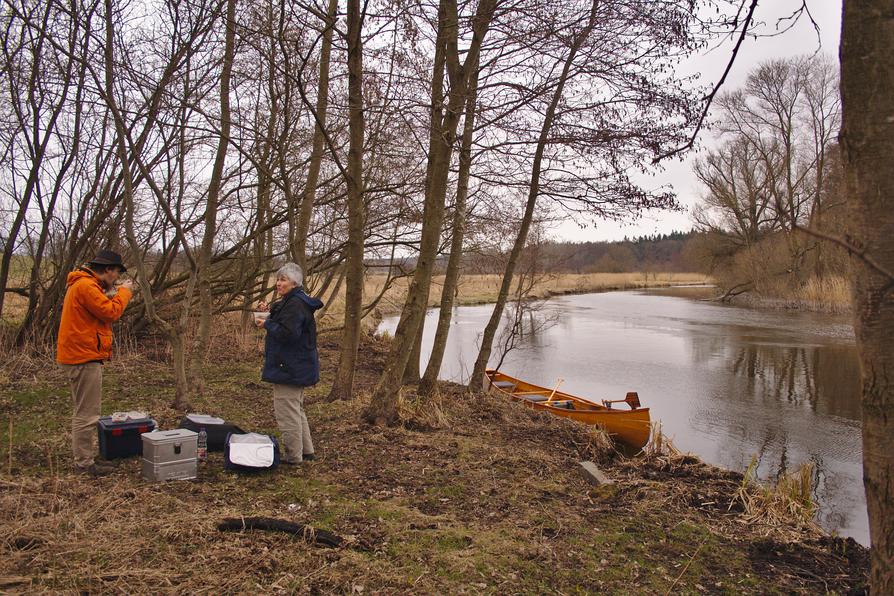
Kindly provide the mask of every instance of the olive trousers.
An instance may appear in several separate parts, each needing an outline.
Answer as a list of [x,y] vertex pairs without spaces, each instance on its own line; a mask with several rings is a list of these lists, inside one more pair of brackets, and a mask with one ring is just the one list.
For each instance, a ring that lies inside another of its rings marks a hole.
[[86,468],[93,464],[96,451],[94,444],[94,439],[97,435],[96,429],[101,410],[102,382],[103,365],[97,361],[73,365],[60,365],[68,377],[72,394],[73,410],[71,435],[73,456],[75,465],[80,468]]

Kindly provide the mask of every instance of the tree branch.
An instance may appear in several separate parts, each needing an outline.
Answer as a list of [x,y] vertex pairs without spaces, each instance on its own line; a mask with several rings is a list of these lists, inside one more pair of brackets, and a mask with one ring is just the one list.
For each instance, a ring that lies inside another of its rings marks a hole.
[[894,284],[894,273],[888,270],[881,265],[864,249],[844,238],[806,227],[796,223],[792,223],[792,229],[797,230],[811,236],[829,241],[842,247],[851,255],[856,257],[862,261],[872,269],[889,280]]
[[695,127],[687,143],[668,152],[664,153],[653,159],[653,164],[656,164],[662,160],[681,153],[693,147],[698,134],[702,127],[715,97],[720,90],[726,79],[731,69],[738,54],[740,47],[746,36],[752,21],[754,12],[758,4],[758,0],[752,0],[751,5],[745,18],[741,32],[734,48],[732,54],[723,74],[710,93],[704,98],[705,104]]

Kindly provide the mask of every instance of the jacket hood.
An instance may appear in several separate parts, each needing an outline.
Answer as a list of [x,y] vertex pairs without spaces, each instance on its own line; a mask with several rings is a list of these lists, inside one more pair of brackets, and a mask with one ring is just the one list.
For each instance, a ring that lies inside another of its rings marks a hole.
[[307,305],[307,306],[312,312],[322,308],[323,302],[306,294],[301,288],[296,288],[289,293],[290,296],[294,296],[298,298]]
[[82,269],[78,269],[69,273],[67,277],[67,287],[71,287],[76,281],[86,278],[94,279],[98,284],[99,282],[98,278],[92,272]]

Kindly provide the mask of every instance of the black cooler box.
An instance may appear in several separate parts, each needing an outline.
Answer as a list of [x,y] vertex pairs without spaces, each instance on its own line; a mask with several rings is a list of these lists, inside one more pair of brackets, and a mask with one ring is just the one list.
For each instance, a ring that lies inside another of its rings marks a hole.
[[222,419],[202,414],[187,414],[181,421],[180,428],[191,430],[198,434],[203,427],[207,435],[207,447],[208,451],[224,451],[227,436],[231,433],[244,435],[245,431],[233,424],[228,423]]
[[157,427],[155,420],[147,418],[129,420],[122,422],[113,422],[111,416],[99,417],[97,425],[99,444],[99,450],[103,458],[108,459],[124,458],[142,454],[142,443],[141,434],[154,431]]

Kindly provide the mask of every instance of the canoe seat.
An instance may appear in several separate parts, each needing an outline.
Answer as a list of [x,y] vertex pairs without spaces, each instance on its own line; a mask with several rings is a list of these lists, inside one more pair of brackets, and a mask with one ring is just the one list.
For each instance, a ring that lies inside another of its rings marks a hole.
[[510,381],[493,381],[492,384],[495,387],[502,390],[506,390],[510,392],[515,388],[516,384]]
[[571,410],[575,409],[572,400],[562,400],[560,401],[554,401],[549,404],[553,407],[563,409]]
[[533,402],[544,402],[548,400],[548,396],[540,394],[529,394],[525,395],[517,395],[516,397]]

